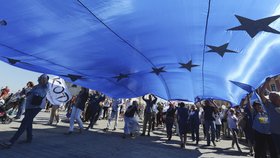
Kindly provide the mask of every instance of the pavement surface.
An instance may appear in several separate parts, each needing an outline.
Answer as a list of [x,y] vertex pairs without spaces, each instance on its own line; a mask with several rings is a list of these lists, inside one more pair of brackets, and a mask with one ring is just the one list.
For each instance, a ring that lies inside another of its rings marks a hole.
[[[224,140],[217,142],[217,146],[205,146],[207,141],[201,140],[197,146],[188,138],[187,144],[185,149],[180,148],[180,140],[178,136],[173,136],[171,141],[167,141],[165,130],[161,128],[155,130],[150,137],[146,136],[138,136],[134,139],[130,138],[122,139],[124,123],[120,120],[118,129],[115,131],[110,130],[107,132],[102,131],[106,127],[107,121],[105,120],[99,120],[93,129],[79,134],[78,131],[70,135],[64,135],[68,130],[69,124],[62,122],[55,126],[45,125],[48,121],[50,113],[44,112],[40,112],[34,120],[33,129],[33,140],[31,144],[24,144],[16,143],[11,149],[0,149],[0,158],[45,158],[49,157],[58,158],[172,158],[186,158],[188,157],[193,158],[197,157],[204,158],[217,158],[221,157],[226,158],[241,157],[247,157],[248,148],[241,144],[242,153],[238,152],[237,149],[231,149],[231,140]],[[20,125],[20,120],[14,121],[10,124],[0,124],[0,143],[9,140]],[[24,132],[19,141],[25,140],[26,136]],[[65,117],[65,112],[61,112],[62,121]],[[88,122],[83,125],[87,126]],[[74,127],[78,127],[76,123]]]

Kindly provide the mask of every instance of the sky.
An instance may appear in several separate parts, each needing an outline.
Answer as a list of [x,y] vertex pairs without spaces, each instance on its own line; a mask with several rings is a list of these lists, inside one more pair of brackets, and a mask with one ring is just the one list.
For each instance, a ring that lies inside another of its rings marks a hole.
[[16,91],[21,89],[25,86],[28,81],[32,81],[35,84],[37,84],[37,81],[38,77],[42,74],[26,70],[13,66],[2,61],[0,61],[0,88],[4,86],[8,86],[10,88],[11,92],[16,92]]

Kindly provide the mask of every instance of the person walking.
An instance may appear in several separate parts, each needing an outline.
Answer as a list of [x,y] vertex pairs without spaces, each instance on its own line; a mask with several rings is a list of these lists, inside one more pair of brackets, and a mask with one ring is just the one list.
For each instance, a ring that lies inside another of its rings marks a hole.
[[215,108],[214,116],[215,118],[216,135],[216,142],[219,142],[221,138],[221,129],[222,125],[221,116],[221,110],[219,108]]
[[101,110],[101,102],[102,102],[107,98],[103,95],[102,95],[97,91],[95,91],[93,95],[90,96],[89,101],[88,107],[87,110],[89,113],[89,115],[90,123],[86,129],[87,130],[89,130],[89,128],[93,129],[93,125],[96,123],[99,118]]
[[132,105],[128,106],[126,111],[124,115],[124,124],[125,122],[124,129],[124,133],[123,138],[125,138],[129,135],[133,138],[135,138],[136,134],[139,130],[139,124],[136,118],[135,117],[136,112],[139,116],[138,102],[133,100]]
[[59,113],[59,108],[63,105],[52,105],[51,110],[50,118],[47,124],[48,125],[52,125],[53,123],[54,117],[56,120],[56,125],[60,122]]
[[82,87],[76,99],[76,101],[72,108],[72,110],[70,118],[70,126],[68,132],[66,134],[68,135],[73,133],[74,129],[74,121],[76,120],[79,126],[79,132],[82,133],[83,127],[83,123],[80,117],[81,116],[81,112],[84,111],[86,101],[87,101],[89,94],[89,89]]
[[253,117],[253,126],[255,142],[254,148],[255,154],[255,158],[265,158],[267,154],[266,148],[267,149],[269,149],[269,153],[271,158],[278,158],[277,154],[277,150],[272,137],[271,133],[270,124],[267,113],[263,108],[261,104],[257,101],[256,100],[253,104],[253,108],[251,108]]
[[180,104],[179,102],[179,108],[177,110],[177,119],[179,127],[179,132],[181,143],[181,148],[185,148],[187,136],[188,121],[189,115],[189,111],[186,107],[185,109],[185,105],[182,101]]
[[215,139],[215,125],[214,110],[214,106],[212,105],[211,104],[209,100],[205,100],[205,104],[203,108],[204,112],[204,118],[205,128],[207,140],[207,146],[210,146],[210,135],[209,131],[211,128],[211,140],[214,146],[216,146]]
[[228,113],[228,119],[227,117],[228,126],[232,134],[232,148],[234,148],[234,145],[235,143],[238,149],[238,151],[242,152],[240,147],[239,144],[237,137],[238,130],[237,127],[238,118],[236,117],[234,108],[231,108]]
[[196,141],[196,145],[198,145],[199,141],[199,126],[200,122],[199,115],[199,111],[196,107],[196,105],[192,105],[189,113],[189,120],[190,126],[192,137],[192,141]]
[[110,118],[108,120],[107,126],[104,130],[104,131],[108,131],[111,125],[111,121],[114,120],[115,120],[115,122],[114,126],[113,131],[116,130],[118,123],[119,112],[120,106],[123,102],[122,103],[122,99],[113,99],[112,104],[112,109]]
[[25,131],[26,131],[27,137],[26,141],[23,142],[27,143],[31,143],[32,142],[33,134],[32,135],[33,126],[32,128],[33,120],[36,116],[41,110],[41,109],[45,108],[46,102],[46,97],[48,89],[48,82],[49,78],[47,74],[42,74],[38,79],[38,84],[31,89],[26,95],[26,108],[25,115],[22,121],[20,126],[17,131],[9,141],[2,144],[3,148],[9,148],[14,145],[14,144],[23,133]]
[[[265,107],[267,111],[268,117],[270,121],[269,125],[270,125],[271,134],[273,141],[275,147],[277,152],[277,156],[280,157],[280,129],[279,122],[278,122],[280,119],[280,96],[279,92],[271,92],[266,89],[268,89],[271,78],[269,77],[268,77],[263,85],[260,90],[260,95]],[[268,97],[265,96],[265,92],[269,92]]]
[[175,118],[176,109],[174,103],[171,103],[170,101],[169,106],[169,107],[167,111],[166,112],[166,120],[165,118],[166,128],[167,136],[168,140],[171,140],[172,136],[172,130]]
[[107,97],[107,100],[106,98],[103,104],[103,108],[102,106],[103,110],[103,115],[102,119],[108,119],[109,110],[110,106],[110,101]]
[[145,136],[146,133],[147,123],[149,123],[148,129],[148,133],[147,136],[150,136],[151,127],[152,127],[153,110],[153,105],[156,104],[157,100],[157,96],[156,98],[155,95],[151,94],[149,95],[149,99],[146,99],[144,95],[143,97],[141,98],[145,101],[146,105],[144,112],[144,116],[143,129],[141,136]]

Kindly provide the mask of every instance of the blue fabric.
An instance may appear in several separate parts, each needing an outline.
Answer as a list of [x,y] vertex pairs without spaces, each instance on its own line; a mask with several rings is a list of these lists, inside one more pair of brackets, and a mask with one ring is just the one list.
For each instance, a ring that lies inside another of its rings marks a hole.
[[26,1],[18,0],[11,0],[1,4],[0,9],[0,60],[21,68],[60,76],[79,85],[100,91],[114,98],[124,98],[142,96],[148,93],[152,93],[164,99],[179,99],[193,101],[195,97],[221,99],[237,104],[247,92],[234,85],[229,81],[235,81],[248,84],[256,89],[266,76],[278,74],[280,68],[279,61],[280,53],[279,19],[258,21],[260,29],[256,32],[255,28],[252,24],[252,20],[258,20],[279,14],[279,0],[256,1],[252,0],[207,0],[203,1],[191,0],[186,1],[178,0],[152,0],[67,0],[60,1],[54,0],[30,0]]
[[232,83],[241,88],[249,93],[253,92],[253,90],[252,86],[239,82],[233,81],[231,81]]

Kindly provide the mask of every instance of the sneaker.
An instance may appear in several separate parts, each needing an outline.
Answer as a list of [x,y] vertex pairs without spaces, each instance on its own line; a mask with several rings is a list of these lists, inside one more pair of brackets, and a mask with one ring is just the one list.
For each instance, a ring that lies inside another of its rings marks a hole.
[[5,142],[0,144],[2,148],[7,149],[11,148],[13,145],[11,142]]
[[213,145],[216,146],[216,145],[215,141],[212,141]]
[[49,122],[44,125],[51,125],[53,124]]
[[108,128],[104,128],[103,131],[105,132],[109,130]]
[[246,155],[249,156],[253,156],[255,155],[251,152],[250,152]]
[[115,131],[117,129],[115,128],[112,130]]
[[60,123],[61,121],[61,119],[59,119],[56,123],[56,125]]
[[17,120],[18,119],[20,119],[20,117],[16,116],[13,118]]
[[145,136],[145,134],[143,133],[139,136]]

